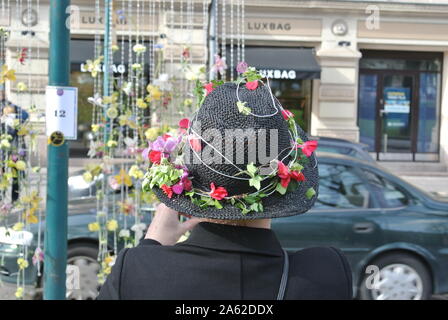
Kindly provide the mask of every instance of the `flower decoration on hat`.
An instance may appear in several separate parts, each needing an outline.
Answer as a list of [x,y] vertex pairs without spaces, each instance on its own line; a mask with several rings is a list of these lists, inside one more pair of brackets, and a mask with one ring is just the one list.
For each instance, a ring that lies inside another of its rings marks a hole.
[[[148,160],[150,164],[142,185],[145,192],[155,188],[161,190],[160,194],[173,201],[176,197],[183,197],[190,200],[193,204],[202,209],[210,207],[221,209],[229,205],[240,209],[243,215],[255,214],[264,210],[263,199],[274,194],[281,196],[289,192],[294,192],[301,185],[308,181],[304,170],[317,146],[317,141],[303,141],[300,137],[293,113],[281,107],[270,89],[268,79],[266,84],[262,81],[263,77],[255,68],[247,66],[246,62],[240,62],[237,67],[239,78],[235,81],[237,102],[235,108],[242,116],[253,117],[279,117],[286,122],[290,140],[286,155],[281,153],[266,165],[257,165],[252,162],[242,167],[238,167],[229,161],[239,172],[231,176],[210,167],[202,160],[200,154],[204,147],[211,144],[195,131],[195,116],[191,119],[182,119],[179,123],[178,136],[166,135],[159,136],[152,140],[142,154],[143,158]],[[226,185],[220,185],[216,180],[207,185],[198,186],[194,183],[195,175],[190,173],[185,163],[185,150],[193,153],[202,162],[200,163],[217,174],[228,178],[241,180],[246,182],[250,191],[240,194],[227,190]],[[250,95],[264,86],[269,92],[273,110],[272,114],[256,114],[257,106],[241,100],[239,90],[246,90],[245,96]],[[224,83],[215,80],[205,84],[197,83],[195,91],[200,108],[204,98]],[[315,197],[317,192],[310,186],[304,193],[309,200]]]

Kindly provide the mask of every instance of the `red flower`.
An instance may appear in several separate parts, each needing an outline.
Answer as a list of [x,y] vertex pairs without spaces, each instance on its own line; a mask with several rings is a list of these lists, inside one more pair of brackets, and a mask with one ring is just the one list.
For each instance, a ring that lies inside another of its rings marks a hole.
[[290,118],[294,117],[294,115],[291,111],[284,109],[282,110],[282,114],[285,120],[289,120]]
[[305,181],[305,177],[302,172],[296,171],[291,171],[290,173],[290,177],[295,180],[299,182],[301,181]]
[[191,147],[194,151],[199,152],[202,150],[202,146],[201,141],[200,139],[196,138],[190,136],[188,140]]
[[288,187],[291,177],[290,174],[289,169],[283,162],[279,161],[278,164],[278,170],[277,174],[278,176],[281,180],[280,182],[283,187],[286,188]]
[[188,118],[184,118],[180,120],[178,124],[179,126],[179,128],[184,129],[188,129],[189,125],[189,120]]
[[205,90],[206,89],[207,94],[209,94],[214,90],[213,85],[213,83],[209,83],[205,85],[204,86]]
[[185,191],[190,191],[192,188],[192,183],[190,179],[186,178],[182,180],[182,183]]
[[162,139],[165,141],[172,136],[170,135],[165,133],[165,134],[162,135]]
[[150,161],[153,163],[157,164],[161,164],[160,163],[162,156],[162,152],[160,151],[156,151],[152,150],[151,152],[150,150],[149,157],[148,155]]
[[224,187],[220,187],[216,188],[213,182],[212,184],[211,182],[210,187],[211,188],[210,195],[211,197],[217,200],[221,200],[228,195],[227,191]]
[[163,191],[168,197],[169,198],[171,199],[173,194],[173,191],[171,187],[166,185],[167,184],[163,184],[161,187]]
[[245,85],[247,89],[251,90],[255,90],[258,86],[258,80],[253,80],[255,81],[247,82]]
[[309,140],[311,141],[306,141],[305,143],[301,145],[297,145],[297,148],[301,148],[303,153],[308,157],[316,150],[318,143],[316,140]]

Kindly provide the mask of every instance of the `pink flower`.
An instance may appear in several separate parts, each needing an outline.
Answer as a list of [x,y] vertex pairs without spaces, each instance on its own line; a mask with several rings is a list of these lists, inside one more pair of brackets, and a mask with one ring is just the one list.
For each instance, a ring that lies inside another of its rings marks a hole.
[[120,186],[117,181],[115,177],[114,176],[110,176],[108,180],[108,183],[110,187],[114,190],[118,190],[120,187]]
[[291,171],[290,173],[290,177],[295,180],[299,182],[301,181],[305,181],[305,177],[302,172],[296,171]]
[[213,83],[209,83],[205,85],[204,86],[205,90],[206,88],[207,95],[211,93],[214,89],[213,87]]
[[35,250],[34,254],[32,258],[32,261],[33,265],[37,265],[39,262],[43,262],[44,260],[44,253],[40,247],[37,247]]
[[245,85],[247,89],[251,90],[255,90],[258,86],[258,80],[253,80],[255,81],[247,82]]
[[286,121],[287,120],[291,118],[294,117],[294,114],[290,111],[286,109],[283,109],[282,112],[283,117]]
[[218,72],[222,75],[224,74],[225,70],[227,67],[226,63],[225,58],[221,58],[219,55],[215,55],[215,63],[212,67],[212,72],[218,73],[216,72]]
[[248,68],[248,64],[244,61],[240,61],[242,62],[239,62],[236,68],[237,72],[241,74],[246,72]]
[[225,198],[228,194],[226,189],[224,187],[220,187],[216,188],[214,183],[211,183],[210,186],[211,189],[210,194],[211,197],[217,200],[221,200]]
[[291,178],[290,174],[289,169],[282,161],[279,161],[278,164],[278,170],[277,175],[280,179],[281,180],[280,182],[282,186],[282,187],[287,188],[290,182]]
[[184,129],[188,129],[189,125],[189,120],[188,118],[184,118],[180,120],[178,124],[179,126],[179,128]]
[[304,144],[300,145],[299,144],[295,147],[297,148],[301,148],[306,157],[310,157],[312,153],[316,150],[318,143],[316,140],[309,140],[311,141],[306,141]]
[[188,139],[189,143],[191,147],[194,151],[199,152],[202,150],[202,146],[201,141],[199,138],[195,138],[194,136],[190,136]]

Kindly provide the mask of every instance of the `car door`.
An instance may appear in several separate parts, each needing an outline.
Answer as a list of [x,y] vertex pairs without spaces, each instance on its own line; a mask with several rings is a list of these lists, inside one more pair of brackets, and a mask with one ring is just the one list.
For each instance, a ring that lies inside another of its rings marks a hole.
[[372,196],[369,187],[363,177],[361,172],[352,166],[335,163],[321,163],[319,167],[320,182],[318,198],[314,207],[310,212],[302,215],[279,219],[274,221],[273,228],[276,232],[282,245],[287,249],[292,251],[307,247],[320,246],[336,246],[345,252],[349,260],[356,261],[378,245],[382,238],[382,227],[383,222],[380,209],[375,207],[376,201]]

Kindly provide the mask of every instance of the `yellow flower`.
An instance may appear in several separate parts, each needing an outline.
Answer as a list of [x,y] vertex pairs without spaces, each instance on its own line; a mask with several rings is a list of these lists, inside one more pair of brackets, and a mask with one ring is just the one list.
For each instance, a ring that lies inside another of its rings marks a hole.
[[28,261],[23,258],[19,258],[17,259],[17,263],[18,265],[20,270],[22,270],[26,269],[29,265]]
[[160,100],[162,95],[162,93],[157,86],[156,86],[149,84],[146,89],[149,94],[146,99],[149,102],[155,100]]
[[93,178],[93,175],[89,172],[87,171],[83,173],[83,177],[84,181],[88,183],[92,182]]
[[99,231],[100,227],[100,226],[98,222],[93,222],[95,223],[89,223],[88,226],[89,231],[94,232]]
[[26,163],[24,161],[20,160],[15,163],[15,168],[20,171],[24,171],[26,168]]
[[142,69],[142,65],[138,63],[133,63],[135,64],[132,64],[131,68],[133,69],[131,70],[137,71],[141,71]]
[[14,69],[9,69],[7,65],[3,65],[0,75],[0,84],[2,84],[9,80],[10,81],[14,81],[16,80],[15,71]]
[[115,178],[118,185],[123,185],[123,184],[129,187],[133,185],[132,180],[130,176],[128,175],[124,169],[121,169],[119,174],[113,177]]
[[184,106],[188,106],[187,107],[192,105],[193,104],[193,100],[189,98],[188,98],[184,100]]
[[142,109],[146,109],[148,107],[147,102],[146,104],[142,98],[138,98],[136,102],[137,107],[138,107]]
[[106,222],[106,227],[108,231],[115,231],[118,227],[118,222],[114,219],[110,220]]
[[92,132],[98,132],[100,127],[100,125],[96,124],[92,124],[91,126]]
[[120,49],[118,45],[113,45],[111,46],[112,52],[115,52],[119,50]]
[[26,220],[27,223],[34,224],[38,223],[38,219],[36,215],[35,214],[36,209],[37,211],[37,207],[34,207],[34,206],[28,209],[27,209],[23,215]]
[[129,170],[128,175],[136,179],[142,179],[144,175],[144,174],[139,168],[137,165],[133,165]]
[[23,230],[24,226],[24,223],[20,222],[18,222],[11,228],[15,231],[19,231]]
[[18,287],[15,293],[15,297],[18,299],[22,299],[23,298],[24,288],[22,287]]
[[113,140],[109,140],[107,143],[107,147],[112,148],[114,148],[118,146],[118,145],[117,141]]
[[17,85],[17,90],[20,92],[26,91],[28,89],[27,85],[23,82],[19,82]]
[[104,57],[102,56],[99,57],[99,58],[93,61],[91,60],[87,60],[85,64],[86,64],[87,71],[91,73],[92,77],[96,77],[100,68],[100,64],[102,63]]
[[118,115],[118,110],[114,107],[110,107],[106,112],[107,117],[111,119],[115,119]]
[[160,129],[152,127],[154,128],[150,128],[145,131],[145,135],[146,139],[152,141],[156,139],[159,135],[159,130]]
[[11,146],[10,142],[6,139],[2,139],[0,142],[0,148],[2,148],[9,149]]
[[137,44],[133,46],[133,50],[135,53],[140,54],[146,52],[146,47],[143,45],[141,44]]

